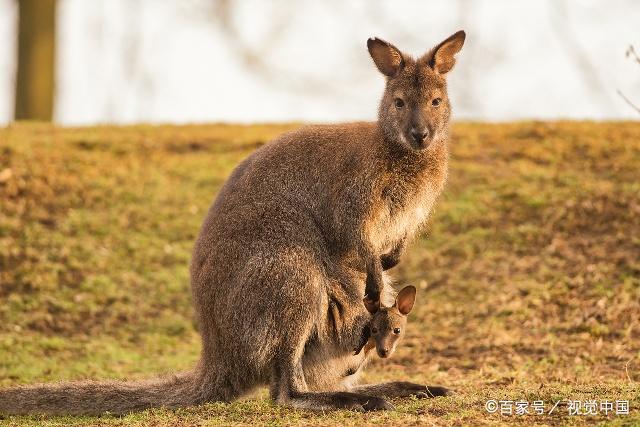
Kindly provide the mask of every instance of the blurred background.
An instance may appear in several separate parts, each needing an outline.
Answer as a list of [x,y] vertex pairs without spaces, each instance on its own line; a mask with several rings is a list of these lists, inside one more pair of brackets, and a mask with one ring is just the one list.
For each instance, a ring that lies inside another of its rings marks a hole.
[[0,125],[16,119],[48,119],[64,125],[139,123],[338,121],[374,119],[383,82],[366,52],[366,39],[374,35],[389,40],[407,52],[417,56],[458,29],[467,30],[467,43],[450,80],[451,93],[457,119],[500,121],[519,119],[637,119],[640,102],[640,61],[630,46],[640,47],[640,8],[636,0],[610,2],[549,0],[529,1],[493,0],[393,1],[353,1],[163,0],[0,0]]

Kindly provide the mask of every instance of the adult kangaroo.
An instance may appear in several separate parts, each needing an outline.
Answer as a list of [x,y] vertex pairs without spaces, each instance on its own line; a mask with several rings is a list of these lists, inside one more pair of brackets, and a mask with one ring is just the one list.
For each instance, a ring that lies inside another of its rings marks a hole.
[[346,408],[368,410],[391,408],[385,397],[446,395],[447,389],[403,382],[358,386],[353,384],[367,356],[352,354],[369,316],[362,301],[365,293],[370,300],[387,299],[392,293],[380,270],[394,266],[408,241],[425,222],[445,182],[447,173],[447,144],[450,110],[445,78],[464,42],[465,32],[459,31],[416,60],[376,37],[367,41],[369,53],[387,81],[376,122],[304,127],[281,136],[255,151],[235,169],[210,208],[195,245],[190,269],[193,299],[202,337],[201,360],[192,371],[165,378],[142,381],[77,382],[16,387],[0,391],[0,413],[97,414],[105,412],[120,414],[157,406],[173,408],[211,401],[231,401],[260,385],[269,385],[272,399],[281,404],[310,409]]

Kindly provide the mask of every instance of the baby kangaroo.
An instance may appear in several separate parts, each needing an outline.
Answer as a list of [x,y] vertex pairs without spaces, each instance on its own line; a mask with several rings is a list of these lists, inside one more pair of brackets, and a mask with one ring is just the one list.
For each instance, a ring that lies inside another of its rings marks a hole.
[[415,302],[416,294],[416,288],[413,286],[406,286],[399,293],[396,298],[394,305],[390,307],[383,307],[379,304],[372,303],[368,298],[364,298],[364,302],[367,309],[373,316],[370,321],[364,328],[359,342],[354,354],[358,355],[364,347],[366,353],[375,346],[378,356],[382,358],[387,358],[392,355],[400,339],[404,335],[404,330],[407,320],[407,316],[412,309]]

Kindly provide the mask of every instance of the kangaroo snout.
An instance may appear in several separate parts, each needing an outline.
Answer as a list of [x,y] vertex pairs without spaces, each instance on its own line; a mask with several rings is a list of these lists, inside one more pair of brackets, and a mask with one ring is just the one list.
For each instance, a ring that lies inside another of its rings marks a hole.
[[426,141],[429,135],[429,133],[428,129],[424,128],[417,128],[413,127],[410,132],[412,139],[417,146],[422,148]]
[[389,357],[391,353],[389,349],[387,348],[382,348],[377,350],[379,357],[384,358],[385,358]]

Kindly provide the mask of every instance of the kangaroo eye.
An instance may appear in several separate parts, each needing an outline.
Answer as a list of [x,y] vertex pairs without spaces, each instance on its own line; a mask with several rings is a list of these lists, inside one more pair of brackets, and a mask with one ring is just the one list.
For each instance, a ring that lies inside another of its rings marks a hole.
[[398,334],[402,331],[401,330],[400,328],[394,328],[393,332],[397,335]]
[[373,327],[371,331],[373,335],[374,334],[377,334],[378,330],[377,328]]
[[394,102],[396,107],[399,109],[403,107],[405,104],[403,100],[399,98],[395,98]]
[[436,107],[441,104],[442,100],[441,98],[436,98],[432,100],[432,105]]

